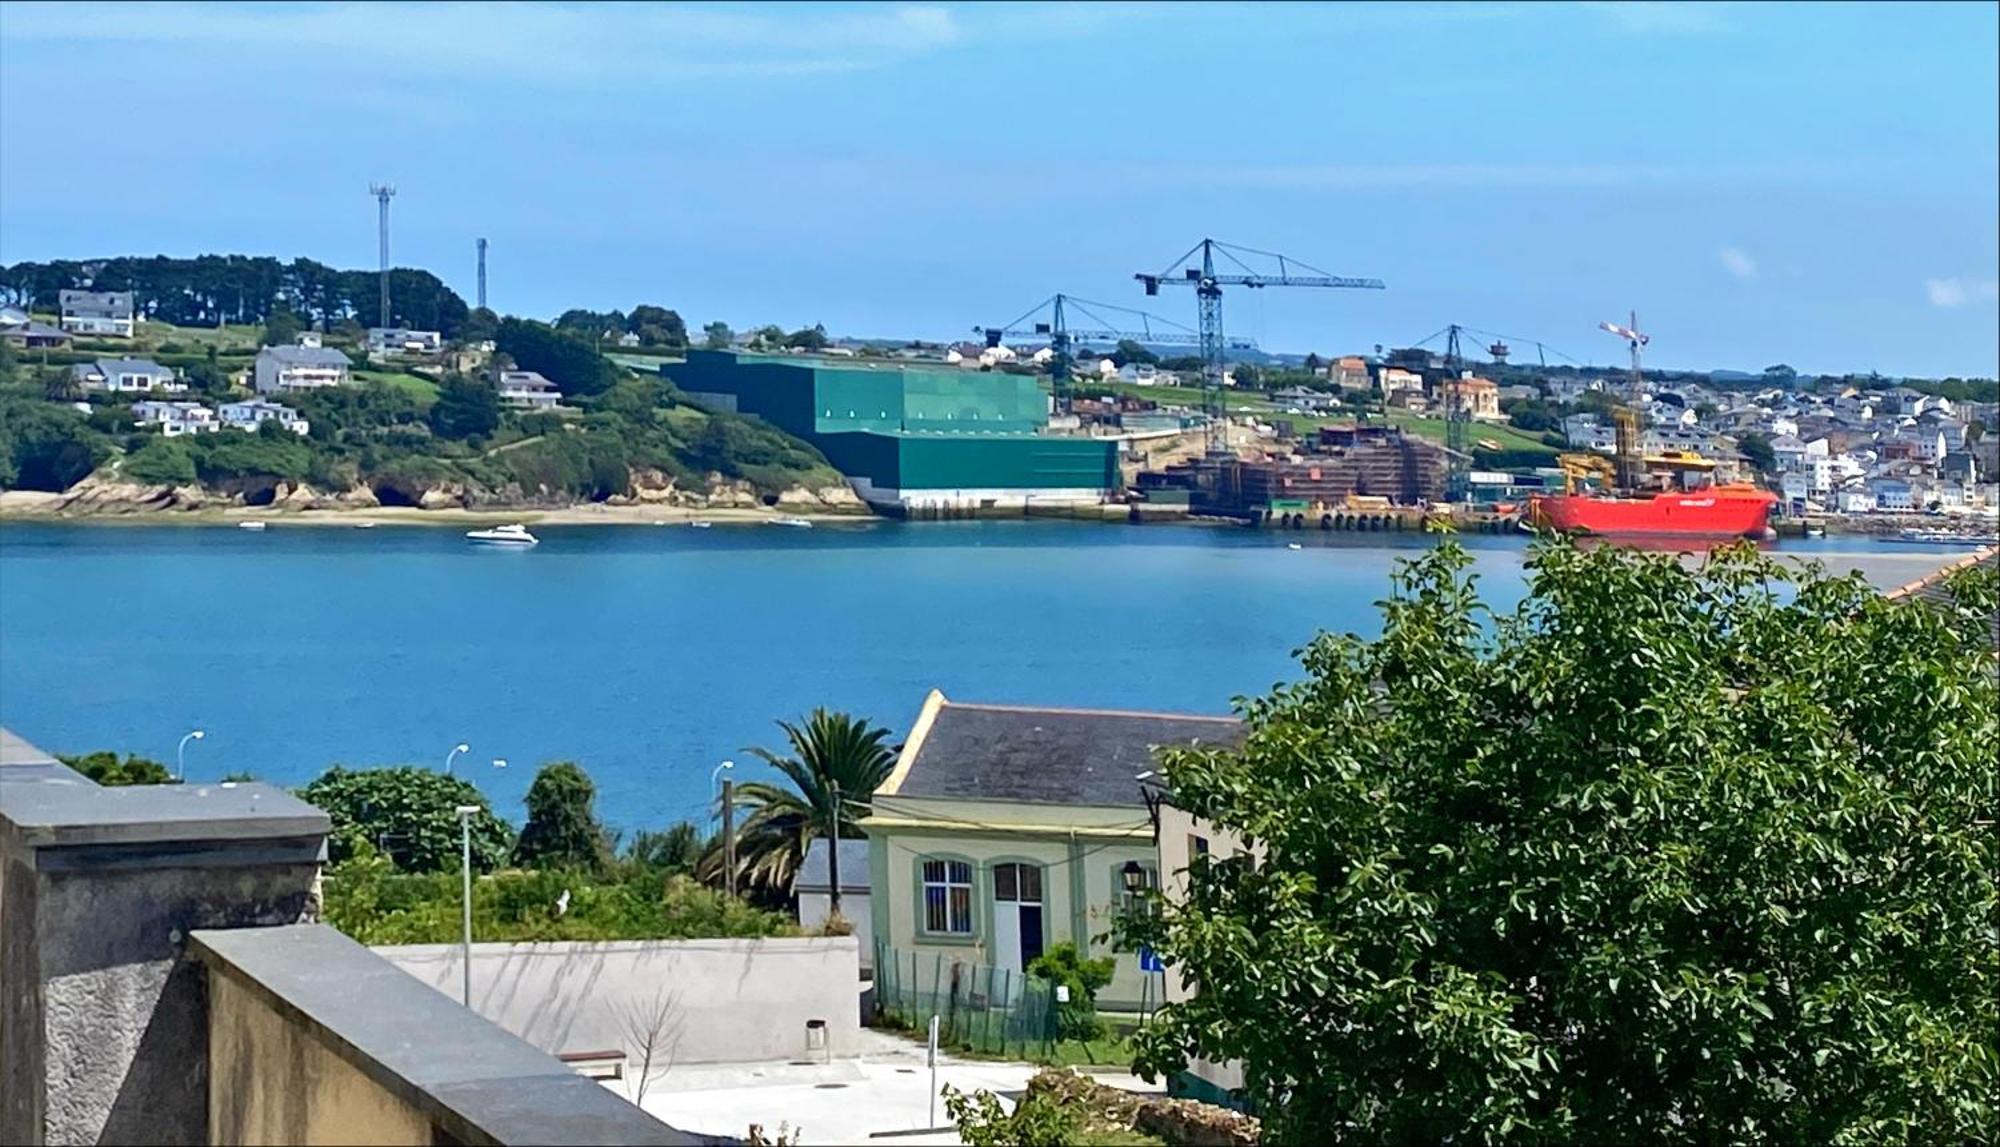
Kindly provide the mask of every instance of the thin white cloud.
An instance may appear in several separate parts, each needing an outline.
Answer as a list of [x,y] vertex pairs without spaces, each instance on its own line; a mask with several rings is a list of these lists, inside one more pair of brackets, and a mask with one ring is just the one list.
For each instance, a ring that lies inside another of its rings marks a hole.
[[1726,271],[1735,278],[1748,280],[1757,277],[1759,271],[1758,264],[1752,256],[1738,248],[1726,245],[1717,252],[1718,260]]
[[2000,282],[1990,279],[1972,279],[1960,277],[1938,279],[1928,279],[1925,283],[1926,294],[1931,305],[1942,308],[1958,308],[1974,302],[1991,302],[2000,301]]
[[528,78],[593,79],[618,71],[665,80],[731,74],[789,74],[860,70],[929,54],[961,42],[962,32],[950,9],[921,3],[832,10],[814,5],[731,10],[700,6],[604,5],[381,4],[340,2],[268,8],[234,4],[132,5],[9,3],[0,39],[160,45],[193,44],[331,59],[368,60],[418,69]]

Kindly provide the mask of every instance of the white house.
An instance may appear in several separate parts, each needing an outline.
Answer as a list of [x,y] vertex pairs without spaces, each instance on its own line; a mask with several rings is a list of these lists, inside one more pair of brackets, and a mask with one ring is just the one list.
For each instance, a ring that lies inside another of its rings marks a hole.
[[131,410],[138,425],[158,425],[165,437],[175,437],[187,434],[213,432],[220,428],[215,411],[199,403],[180,401],[148,401],[134,403]]
[[[862,968],[873,967],[874,948],[872,930],[870,847],[866,838],[841,841],[839,852],[840,915],[851,927],[860,949]],[[831,842],[823,837],[811,841],[794,881],[798,924],[810,933],[823,928],[832,914],[833,875]]]
[[1916,495],[1910,482],[1901,479],[1877,478],[1869,481],[1869,490],[1875,500],[1876,506],[1879,510],[1908,512],[1916,508]]
[[562,394],[555,384],[535,371],[515,370],[502,370],[497,374],[496,385],[502,402],[511,407],[535,410],[547,410],[556,407],[561,402]]
[[348,384],[350,379],[348,357],[337,349],[321,347],[289,346],[264,347],[257,355],[254,371],[256,392],[264,395]]
[[1864,486],[1839,490],[1834,496],[1834,506],[1840,513],[1867,513],[1876,510],[1876,500],[1874,494]]
[[1129,363],[1120,369],[1117,376],[1120,381],[1142,386],[1155,386],[1159,382],[1157,369],[1153,364],[1141,363]]
[[105,358],[71,366],[72,377],[85,389],[122,393],[161,391],[171,393],[184,392],[187,385],[178,379],[172,370],[148,359],[124,358]]
[[303,436],[309,433],[310,423],[291,408],[261,398],[221,405],[219,411],[222,425],[238,430],[257,431],[265,422],[275,422],[284,429]]
[[135,311],[134,293],[129,291],[102,292],[64,289],[59,292],[60,326],[65,331],[80,334],[131,338],[134,333]]
[[394,328],[370,328],[367,333],[366,346],[371,355],[432,355],[442,352],[442,337],[440,332]]
[[1780,414],[1771,416],[1765,426],[1768,433],[1771,437],[1799,436],[1799,425],[1796,418],[1786,415]]
[[1776,463],[1781,470],[1789,472],[1799,470],[1803,465],[1806,452],[1805,443],[1795,436],[1780,436],[1770,440],[1769,444]]

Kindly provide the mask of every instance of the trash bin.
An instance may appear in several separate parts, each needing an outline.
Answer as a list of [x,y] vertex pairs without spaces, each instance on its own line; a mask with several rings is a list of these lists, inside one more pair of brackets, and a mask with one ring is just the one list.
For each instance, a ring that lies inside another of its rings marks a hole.
[[808,1019],[805,1024],[806,1050],[808,1058],[814,1053],[819,1053],[823,1060],[830,1061],[827,1037],[827,1025],[825,1019]]

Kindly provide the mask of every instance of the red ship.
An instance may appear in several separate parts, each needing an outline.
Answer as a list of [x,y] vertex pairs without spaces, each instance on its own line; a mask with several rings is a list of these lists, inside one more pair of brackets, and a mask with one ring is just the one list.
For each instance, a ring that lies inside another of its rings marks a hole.
[[1747,484],[1729,483],[1686,490],[1622,496],[1587,494],[1537,495],[1531,498],[1528,515],[1532,524],[1560,530],[1605,535],[1729,538],[1734,537],[1763,538],[1769,529],[1768,517],[1777,500],[1774,494]]

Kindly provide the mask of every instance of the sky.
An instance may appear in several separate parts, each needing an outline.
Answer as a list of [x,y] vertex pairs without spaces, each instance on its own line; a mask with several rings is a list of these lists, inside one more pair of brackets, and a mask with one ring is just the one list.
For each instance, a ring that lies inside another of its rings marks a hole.
[[1133,273],[1161,271],[1204,236],[1287,255],[1334,274],[1382,278],[1388,290],[1239,290],[1224,296],[1224,329],[1278,351],[1351,352],[1414,342],[1453,322],[1547,346],[1550,360],[1618,361],[1622,347],[1595,324],[1637,310],[1652,365],[1927,376],[2000,375],[2000,5],[1361,4],[1340,6],[1072,5],[58,5],[0,2],[0,261],[236,251],[372,268],[377,257],[372,181],[393,182],[393,260],[430,269],[472,299],[477,237],[489,239],[489,301],[497,311],[538,316],[656,302],[700,323],[823,325],[835,335],[948,338],[1012,319],[1058,291],[1195,323],[1191,291],[1144,299]]

